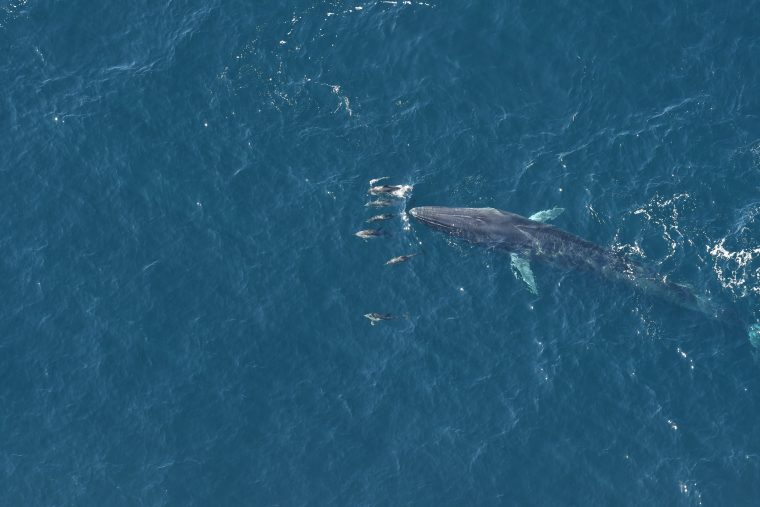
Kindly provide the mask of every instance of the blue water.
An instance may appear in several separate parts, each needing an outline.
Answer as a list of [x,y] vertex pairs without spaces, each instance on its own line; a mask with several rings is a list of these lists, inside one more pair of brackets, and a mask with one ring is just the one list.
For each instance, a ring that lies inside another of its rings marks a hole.
[[[760,28],[757,2],[381,1],[184,1],[0,0],[0,248],[0,505],[77,505],[757,505],[760,490],[760,365],[744,328],[760,311]],[[398,218],[384,224],[387,237],[365,242],[353,236],[374,210],[364,208],[368,179],[383,176],[415,187],[393,212],[421,205],[495,207],[526,215],[557,206],[567,209],[556,225],[652,267],[741,316],[733,327],[603,280],[536,264],[537,297],[515,278],[505,255],[465,245]],[[367,312],[391,313],[397,318],[371,327]],[[399,266],[383,265],[391,256],[424,253]]]

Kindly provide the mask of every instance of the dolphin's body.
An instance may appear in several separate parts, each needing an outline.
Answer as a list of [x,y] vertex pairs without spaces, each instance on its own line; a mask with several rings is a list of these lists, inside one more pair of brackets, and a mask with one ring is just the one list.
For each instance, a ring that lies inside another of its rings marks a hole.
[[[530,261],[539,260],[561,268],[599,273],[609,279],[625,281],[646,292],[685,308],[697,311],[722,320],[724,316],[706,300],[697,296],[688,287],[669,281],[665,277],[643,267],[614,252],[553,226],[515,214],[490,208],[415,207],[408,212],[412,217],[432,228],[472,243],[506,251],[512,255],[512,265],[535,294],[536,288],[530,266]],[[563,211],[556,209],[534,215],[539,220],[550,219]]]

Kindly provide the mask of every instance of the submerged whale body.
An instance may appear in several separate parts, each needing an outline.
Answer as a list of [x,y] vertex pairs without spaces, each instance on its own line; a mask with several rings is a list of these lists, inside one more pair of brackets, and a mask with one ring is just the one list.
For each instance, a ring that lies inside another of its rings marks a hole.
[[415,207],[409,211],[409,215],[431,228],[472,243],[506,251],[511,254],[513,267],[533,293],[538,293],[530,266],[531,261],[540,261],[562,268],[598,273],[609,279],[625,281],[647,293],[671,302],[679,306],[722,320],[726,317],[706,300],[696,295],[686,286],[669,281],[665,277],[643,267],[616,253],[542,221],[553,218],[563,210],[559,209],[538,213],[530,218],[492,208]]

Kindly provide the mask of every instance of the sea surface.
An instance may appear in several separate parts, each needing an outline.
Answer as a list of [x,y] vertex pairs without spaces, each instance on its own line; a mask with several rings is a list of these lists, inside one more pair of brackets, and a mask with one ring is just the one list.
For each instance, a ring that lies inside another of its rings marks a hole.
[[[0,504],[10,506],[174,506],[757,505],[760,498],[760,363],[745,326],[760,319],[760,3],[754,0],[612,1],[139,0],[0,0]],[[718,322],[598,277],[534,265],[538,296],[515,277],[507,255],[457,242],[408,220],[403,211],[422,205],[493,207],[527,215],[558,206],[566,210],[553,224],[644,264],[737,314],[737,323]],[[368,180],[386,175],[389,183],[413,185],[411,195],[379,210],[366,208]],[[353,236],[373,213],[398,214],[380,225],[386,236],[366,241]],[[372,326],[364,313],[389,313],[395,318]],[[391,256],[422,253],[399,266],[384,265]]]

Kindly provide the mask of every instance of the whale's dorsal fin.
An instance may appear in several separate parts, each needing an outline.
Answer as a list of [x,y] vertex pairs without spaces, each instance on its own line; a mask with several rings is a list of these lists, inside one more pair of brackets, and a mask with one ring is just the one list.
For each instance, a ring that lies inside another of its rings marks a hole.
[[516,278],[520,278],[525,282],[529,289],[534,295],[538,295],[538,292],[534,277],[529,263],[530,262],[514,253],[511,253],[511,265],[515,273]]
[[538,222],[546,222],[554,219],[561,215],[565,210],[561,208],[556,207],[551,209],[547,210],[540,211],[530,216],[529,219]]

